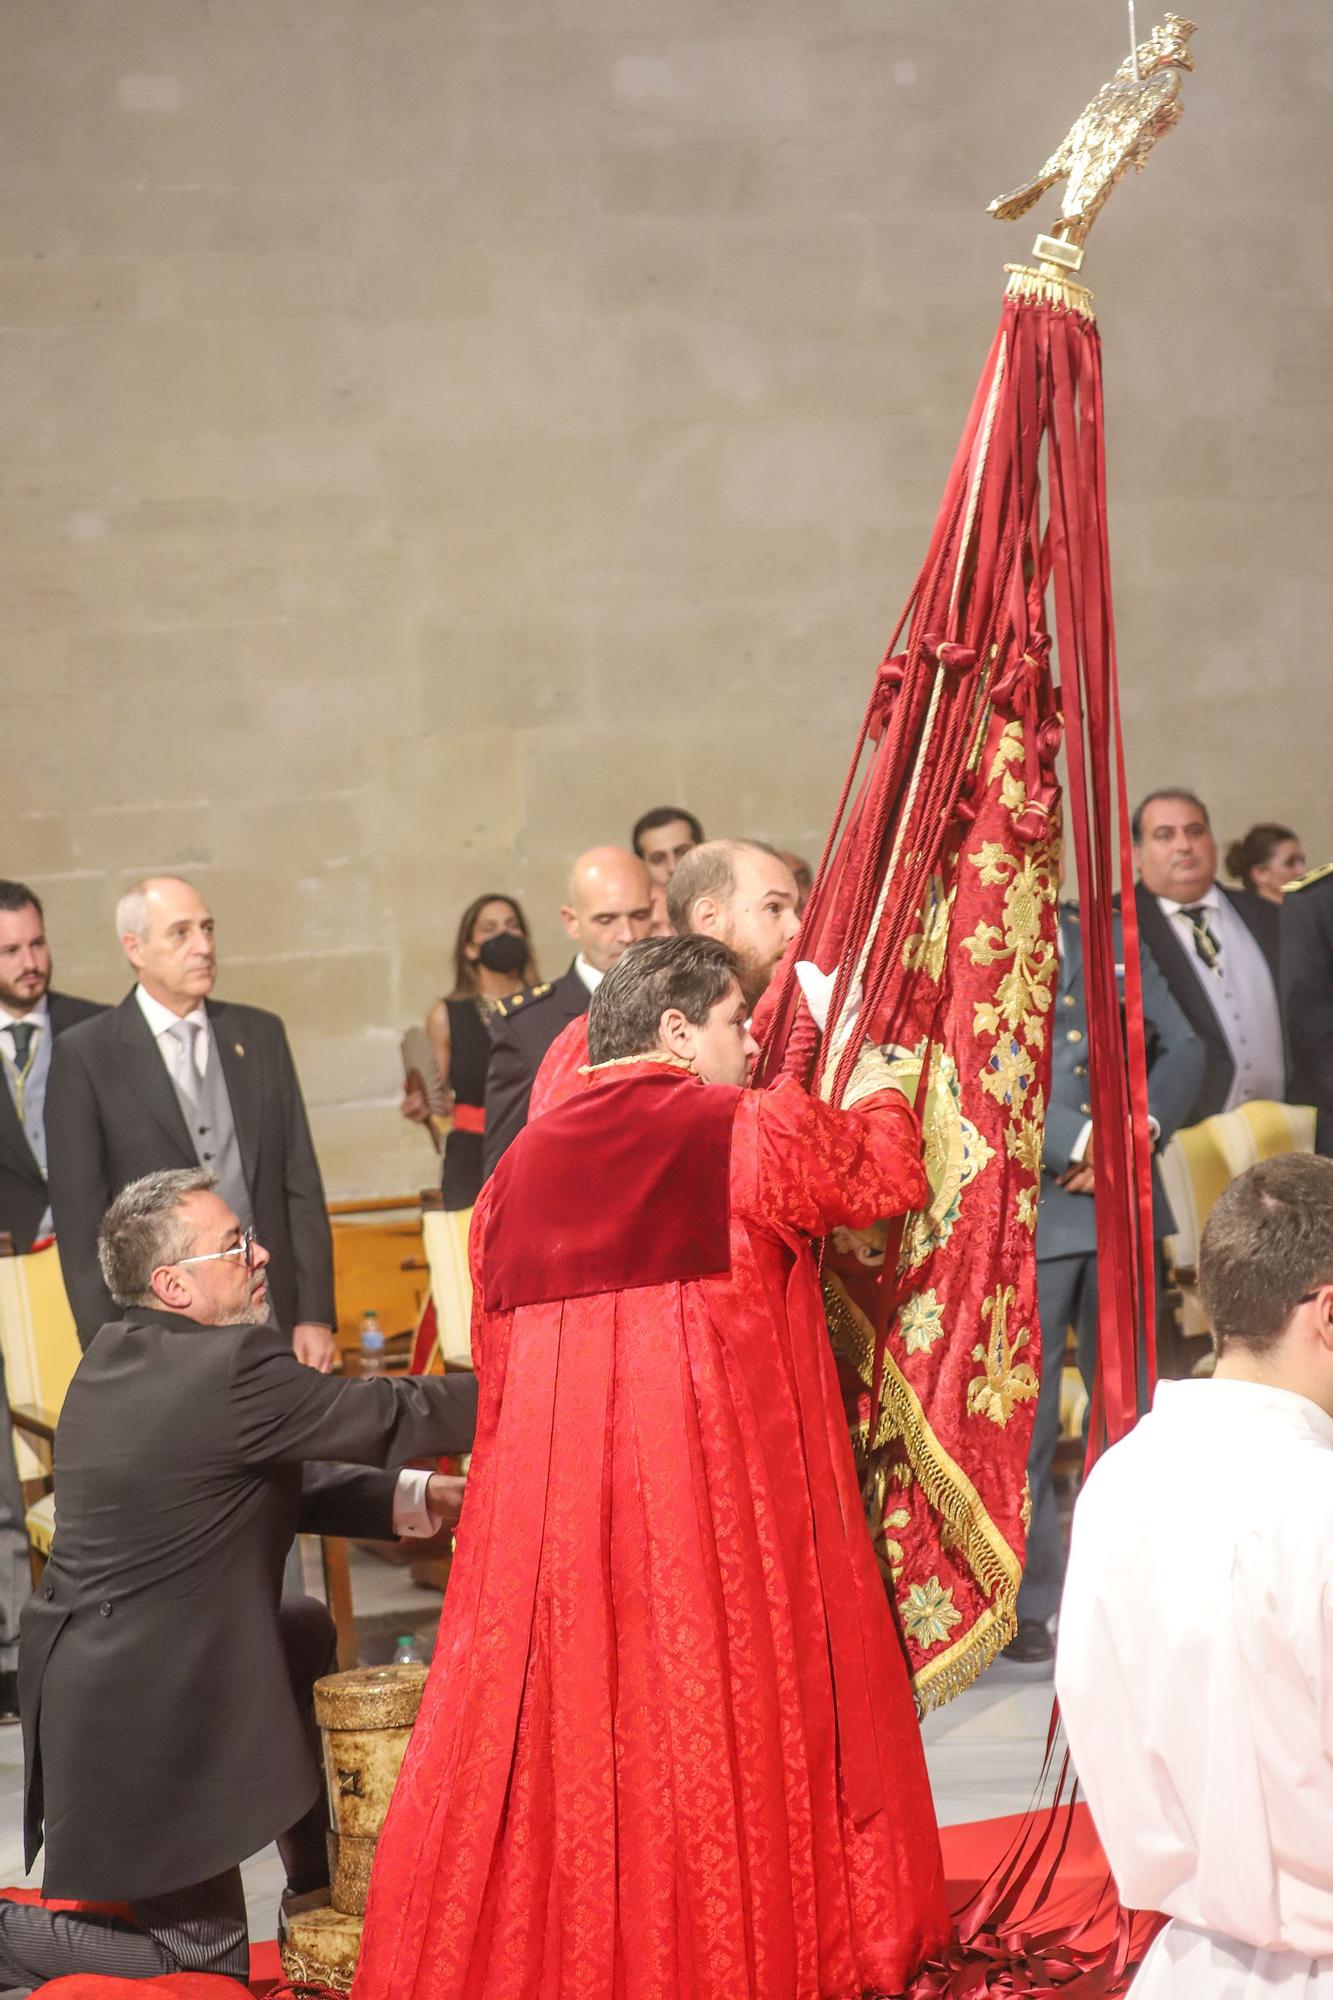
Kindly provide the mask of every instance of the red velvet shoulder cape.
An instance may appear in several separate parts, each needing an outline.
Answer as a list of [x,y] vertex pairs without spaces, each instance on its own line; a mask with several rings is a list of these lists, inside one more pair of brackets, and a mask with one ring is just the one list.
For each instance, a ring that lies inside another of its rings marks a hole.
[[493,1311],[598,1293],[699,1279],[729,1271],[729,1179],[732,1131],[741,1091],[733,1086],[707,1085],[681,1069],[647,1064],[596,1076],[593,1087],[529,1123],[503,1157],[494,1176],[482,1263],[486,1310]]

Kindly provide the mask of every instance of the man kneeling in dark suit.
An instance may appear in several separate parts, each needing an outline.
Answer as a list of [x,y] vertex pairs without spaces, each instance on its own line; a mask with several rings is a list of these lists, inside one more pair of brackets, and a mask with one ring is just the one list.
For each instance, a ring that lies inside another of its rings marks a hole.
[[276,1838],[294,1892],[326,1881],[323,1798],[310,1705],[312,1680],[333,1667],[334,1632],[326,1610],[313,1600],[280,1601],[284,1558],[296,1531],[380,1538],[442,1530],[458,1515],[461,1481],[383,1467],[470,1448],[477,1410],[474,1378],[346,1380],[302,1366],[268,1318],[267,1253],[239,1223],[202,1168],[153,1173],[123,1189],[106,1214],[98,1242],[103,1275],[125,1317],[100,1329],[72,1380],[56,1434],[55,1543],[42,1583],[22,1616],[19,1683],[25,1754],[25,1836],[28,1867],[46,1837],[46,1896],[131,1906],[135,1922],[0,1902],[0,1986],[29,1986],[76,1971],[146,1978],[185,1969],[247,1978],[248,1945],[239,1863]]

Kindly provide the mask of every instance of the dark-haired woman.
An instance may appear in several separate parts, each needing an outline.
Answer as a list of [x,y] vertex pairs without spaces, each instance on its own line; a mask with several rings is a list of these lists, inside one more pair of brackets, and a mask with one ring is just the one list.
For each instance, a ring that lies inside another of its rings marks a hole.
[[[538,976],[524,913],[514,898],[491,892],[473,900],[462,915],[454,948],[454,978],[451,992],[432,1007],[425,1024],[446,1093],[445,1115],[453,1120],[445,1144],[441,1189],[447,1211],[471,1209],[481,1190],[486,1071],[490,1052],[490,1024],[497,1002],[536,982]],[[426,1112],[417,1093],[409,1092],[403,1103],[404,1114],[421,1122]]]
[[1240,839],[1230,844],[1225,857],[1227,872],[1245,888],[1265,900],[1281,905],[1285,883],[1299,879],[1306,871],[1306,859],[1301,842],[1290,828],[1276,823],[1258,823]]

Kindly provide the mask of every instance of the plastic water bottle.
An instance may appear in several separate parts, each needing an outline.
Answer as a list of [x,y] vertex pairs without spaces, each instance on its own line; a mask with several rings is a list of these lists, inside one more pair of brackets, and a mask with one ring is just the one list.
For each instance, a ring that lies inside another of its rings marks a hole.
[[393,1664],[398,1665],[402,1664],[421,1665],[426,1664],[424,1654],[414,1635],[408,1634],[398,1636]]
[[363,1315],[360,1336],[360,1372],[363,1377],[377,1377],[383,1374],[385,1339],[375,1311],[366,1311]]

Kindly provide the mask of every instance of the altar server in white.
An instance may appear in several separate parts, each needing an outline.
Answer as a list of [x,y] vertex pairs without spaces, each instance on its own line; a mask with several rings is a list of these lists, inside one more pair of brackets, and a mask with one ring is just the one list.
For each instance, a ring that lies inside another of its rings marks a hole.
[[1056,1685],[1075,1764],[1125,1904],[1170,1915],[1130,1989],[1134,2000],[1333,2000],[1333,1160],[1293,1154],[1259,1164],[1233,1182],[1214,1207],[1202,1243],[1199,1278],[1219,1357],[1214,1379],[1160,1383],[1149,1415],[1093,1469],[1077,1505],[1058,1639]]

